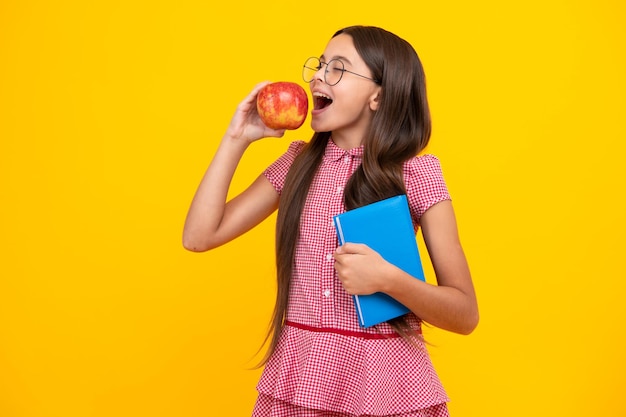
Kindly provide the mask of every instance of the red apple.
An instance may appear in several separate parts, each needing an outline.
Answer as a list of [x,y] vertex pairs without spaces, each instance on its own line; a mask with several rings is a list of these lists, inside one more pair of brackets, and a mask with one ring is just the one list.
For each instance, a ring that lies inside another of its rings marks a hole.
[[306,118],[308,110],[308,97],[304,89],[300,85],[290,82],[274,82],[263,87],[260,91],[257,97],[257,111],[263,122],[268,127],[274,129],[288,129],[293,130],[298,128],[302,125]]

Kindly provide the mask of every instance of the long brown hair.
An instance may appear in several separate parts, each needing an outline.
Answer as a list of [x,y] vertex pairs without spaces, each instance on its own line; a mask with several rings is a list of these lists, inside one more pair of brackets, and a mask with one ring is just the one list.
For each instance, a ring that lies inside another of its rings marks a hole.
[[[345,209],[351,209],[406,192],[403,177],[403,163],[425,148],[430,138],[431,123],[426,94],[424,70],[414,49],[409,43],[392,33],[380,28],[367,26],[351,26],[338,31],[333,35],[346,34],[352,37],[355,48],[371,71],[373,79],[379,80],[381,87],[378,108],[373,117],[369,130],[362,142],[364,146],[362,163],[350,178],[344,190]],[[316,132],[294,161],[287,175],[282,193],[277,217],[276,239],[277,293],[275,308],[266,342],[271,338],[268,350],[261,364],[266,363],[276,346],[285,320],[296,245],[299,235],[300,218],[311,183],[322,159],[331,132]],[[408,339],[415,336],[404,317],[388,322],[398,333]]]

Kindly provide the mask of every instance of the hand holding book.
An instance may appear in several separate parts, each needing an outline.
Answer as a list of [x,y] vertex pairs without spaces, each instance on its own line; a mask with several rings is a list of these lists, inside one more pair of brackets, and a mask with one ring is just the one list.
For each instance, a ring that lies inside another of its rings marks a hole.
[[[347,242],[365,244],[388,262],[398,267],[418,279],[424,280],[424,274],[418,249],[407,199],[405,194],[383,200],[334,216],[334,221],[339,241],[342,245]],[[403,315],[410,312],[405,306],[386,294],[379,292],[368,295],[357,295],[353,297],[360,325],[364,327],[369,327]]]
[[347,242],[338,247],[335,252],[335,266],[344,289],[351,295],[369,295],[378,292],[383,292],[381,287],[385,284],[384,280],[388,273],[387,270],[390,265],[379,253],[375,251],[365,244]]

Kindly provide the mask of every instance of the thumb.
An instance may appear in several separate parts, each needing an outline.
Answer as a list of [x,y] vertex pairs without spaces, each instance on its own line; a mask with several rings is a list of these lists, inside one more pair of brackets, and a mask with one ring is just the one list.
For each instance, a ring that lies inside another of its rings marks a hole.
[[353,243],[351,243],[347,242],[337,248],[338,252],[342,254],[365,254],[367,251],[367,246],[363,244]]

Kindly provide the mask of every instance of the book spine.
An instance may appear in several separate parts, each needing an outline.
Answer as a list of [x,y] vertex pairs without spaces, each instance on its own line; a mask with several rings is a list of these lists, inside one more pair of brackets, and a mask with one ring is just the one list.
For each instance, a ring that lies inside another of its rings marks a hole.
[[[343,245],[345,242],[345,240],[339,217],[334,217],[334,221],[338,236],[340,245]],[[359,320],[361,325],[363,326],[365,325],[362,311],[358,295],[354,295],[353,297],[358,315]]]

